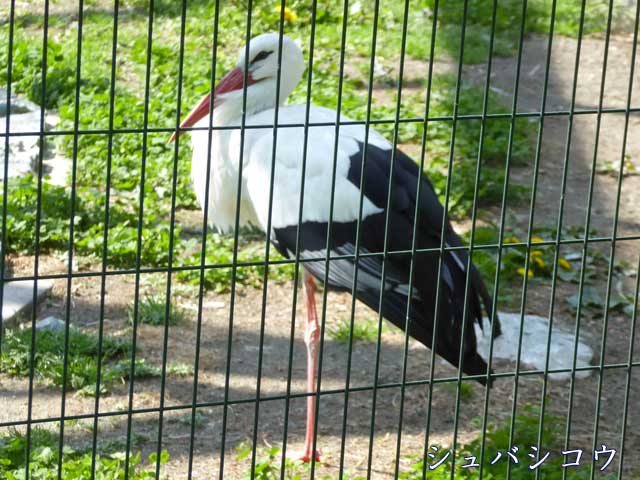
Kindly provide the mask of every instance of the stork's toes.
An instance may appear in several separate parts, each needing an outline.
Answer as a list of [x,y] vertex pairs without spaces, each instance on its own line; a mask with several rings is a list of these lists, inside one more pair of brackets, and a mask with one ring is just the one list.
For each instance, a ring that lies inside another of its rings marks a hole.
[[[302,452],[293,452],[287,455],[287,457],[294,461],[306,463],[310,462],[312,457],[311,450],[306,450]],[[315,462],[321,462],[321,451],[317,450],[315,452]]]

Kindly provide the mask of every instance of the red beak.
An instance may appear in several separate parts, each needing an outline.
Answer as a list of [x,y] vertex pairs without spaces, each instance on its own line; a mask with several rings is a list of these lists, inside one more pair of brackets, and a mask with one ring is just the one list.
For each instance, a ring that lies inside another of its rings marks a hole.
[[[214,107],[220,104],[219,95],[242,89],[244,81],[244,70],[240,67],[236,67],[227,74],[216,86],[214,90]],[[180,128],[192,127],[201,119],[210,113],[211,93],[204,96],[197,105],[180,124]],[[172,134],[168,143],[172,143],[177,137],[182,135],[185,131],[177,131]],[[248,74],[247,83],[249,85],[255,83],[250,74]]]

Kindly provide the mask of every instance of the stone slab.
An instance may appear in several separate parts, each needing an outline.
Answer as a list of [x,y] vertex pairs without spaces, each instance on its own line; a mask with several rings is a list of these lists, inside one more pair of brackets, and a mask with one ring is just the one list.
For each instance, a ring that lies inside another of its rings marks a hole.
[[[41,152],[40,139],[38,133],[41,129],[42,112],[39,106],[25,99],[12,96],[9,105],[7,101],[7,91],[0,87],[0,134],[7,134],[7,114],[10,114],[8,145],[6,141],[6,137],[0,137],[0,180],[4,179],[6,173],[6,177],[21,177],[38,171],[38,164]],[[71,161],[57,154],[52,141],[46,141],[43,153],[44,176],[51,176],[51,183],[58,185],[66,185],[68,172]],[[44,124],[46,131],[60,122],[57,116],[45,111]],[[5,173],[4,160],[8,159],[7,169]],[[26,133],[35,133],[35,135],[23,135]],[[8,156],[5,150],[8,146]]]
[[52,332],[60,332],[65,330],[65,325],[66,325],[64,321],[54,316],[49,316],[36,322],[36,330],[48,330]]
[[[34,281],[30,280],[22,280],[24,281],[5,282],[3,293],[2,320],[3,327],[9,322],[14,321],[17,314],[28,314],[33,309],[33,301]],[[53,282],[46,280],[39,280],[37,283],[37,303],[46,297],[53,287]]]

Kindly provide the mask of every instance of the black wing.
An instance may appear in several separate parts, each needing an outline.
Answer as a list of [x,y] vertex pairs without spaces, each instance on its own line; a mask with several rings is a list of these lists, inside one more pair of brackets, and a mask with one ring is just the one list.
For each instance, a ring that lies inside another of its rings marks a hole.
[[[392,196],[388,210],[387,203],[392,152],[369,144],[362,185],[364,193],[383,212],[367,216],[360,224],[360,257],[358,261],[358,280],[355,292],[357,298],[377,311],[382,310],[383,316],[404,330],[407,313],[407,302],[411,300],[411,312],[408,325],[410,335],[431,349],[436,301],[439,252],[422,252],[415,255],[413,285],[409,287],[410,253],[394,253],[411,251],[416,202],[419,203],[416,241],[418,249],[440,248],[444,210],[431,184],[423,174],[421,180],[419,167],[407,156],[397,149],[395,153]],[[492,301],[476,268],[472,264],[468,305],[468,319],[463,333],[463,314],[468,256],[464,250],[444,253],[440,279],[438,324],[435,351],[455,366],[459,366],[461,334],[464,338],[463,371],[470,375],[486,374],[487,364],[478,354],[473,322],[477,321],[482,327],[483,303],[490,319]],[[353,287],[357,218],[350,222],[332,222],[330,245],[331,257],[347,257],[329,261],[328,288],[351,291]],[[300,225],[300,255],[306,269],[321,282],[325,280],[328,222],[305,222]],[[291,257],[296,248],[297,225],[274,230],[274,244],[283,255]],[[360,188],[362,176],[363,143],[359,143],[360,151],[350,157],[351,164],[347,179]],[[445,246],[462,246],[461,240],[448,222],[445,228]],[[388,251],[384,287],[382,281],[383,257],[387,209],[389,212]],[[417,196],[418,181],[423,181],[419,200]],[[496,319],[493,335],[499,335],[499,324]],[[380,302],[382,288],[384,293]]]

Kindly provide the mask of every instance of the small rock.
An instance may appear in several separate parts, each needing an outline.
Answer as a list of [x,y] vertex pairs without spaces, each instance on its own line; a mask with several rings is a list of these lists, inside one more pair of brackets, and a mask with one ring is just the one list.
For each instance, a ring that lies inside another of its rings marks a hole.
[[50,158],[43,160],[44,170],[45,175],[49,176],[48,183],[59,186],[66,186],[68,183],[69,172],[73,163],[68,158],[55,154]]
[[25,99],[21,99],[14,96],[11,97],[10,109],[7,103],[7,91],[4,89],[0,89],[0,116],[5,117],[10,110],[12,114],[18,114],[27,113],[33,111],[39,110],[38,105]]
[[212,302],[208,302],[204,303],[203,307],[205,308],[212,309],[220,309],[225,307],[225,302],[219,301],[210,301]]
[[[225,302],[217,301],[213,301],[209,302],[205,302],[203,305],[203,309],[220,309],[225,307]],[[187,310],[194,311],[198,311],[198,306],[199,305],[195,304],[184,303],[179,306]]]
[[54,332],[59,332],[65,330],[65,322],[58,318],[53,316],[49,316],[44,319],[40,320],[36,323],[36,330],[48,330]]

